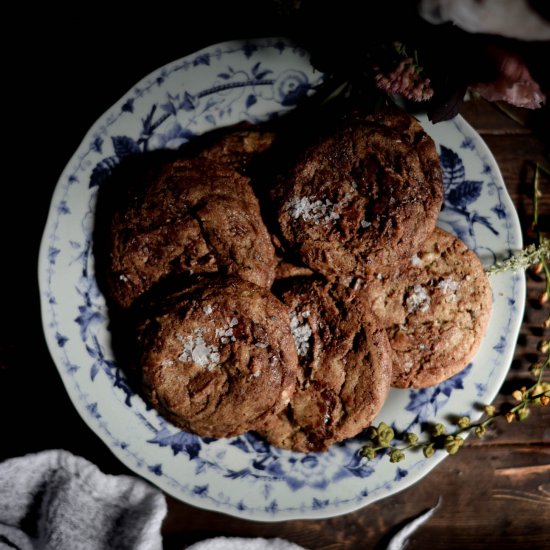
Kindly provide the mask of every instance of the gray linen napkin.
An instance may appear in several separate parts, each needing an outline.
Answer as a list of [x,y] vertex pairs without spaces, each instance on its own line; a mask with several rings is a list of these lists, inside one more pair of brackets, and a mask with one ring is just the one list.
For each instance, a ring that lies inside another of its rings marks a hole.
[[160,550],[162,546],[160,527],[167,510],[165,498],[161,492],[142,480],[134,477],[105,475],[95,466],[86,460],[62,450],[53,450],[8,460],[0,464],[0,549],[41,550],[103,550],[107,549],[136,550]]
[[225,537],[217,537],[199,542],[187,547],[186,550],[306,550],[305,548],[280,538],[271,539],[257,538]]

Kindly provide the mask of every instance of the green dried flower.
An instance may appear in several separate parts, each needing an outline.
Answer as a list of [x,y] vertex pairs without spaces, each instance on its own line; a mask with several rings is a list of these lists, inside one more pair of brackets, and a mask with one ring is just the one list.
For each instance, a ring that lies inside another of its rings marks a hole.
[[462,416],[457,422],[457,424],[461,429],[465,429],[469,427],[470,425],[470,418],[466,416]]
[[406,433],[404,437],[405,442],[411,445],[415,445],[417,444],[419,439],[418,435],[408,432],[410,433]]
[[515,390],[512,394],[512,397],[517,401],[522,401],[523,397],[524,399],[524,395],[523,391],[519,390]]
[[487,273],[490,275],[510,270],[522,270],[527,268],[532,264],[545,260],[550,254],[550,240],[544,239],[538,246],[531,244],[506,260],[502,261],[498,261],[493,265],[487,269]]
[[405,454],[399,449],[393,449],[390,453],[390,462],[395,463],[399,462],[405,458]]
[[543,363],[541,362],[536,362],[529,367],[529,369],[534,376],[538,376],[543,366]]
[[423,453],[426,458],[429,458],[433,456],[435,452],[434,445],[435,444],[431,443],[429,444],[424,446],[423,449]]
[[486,433],[486,427],[482,425],[481,425],[477,427],[476,426],[475,433],[478,438],[479,438],[483,437]]
[[527,419],[530,413],[530,410],[526,407],[524,407],[516,412],[516,415],[519,421],[523,421]]
[[395,436],[393,429],[383,422],[381,422],[378,427],[377,432],[376,442],[379,447],[390,447],[393,440]]
[[437,437],[443,435],[446,433],[446,429],[444,425],[440,423],[437,423],[434,427],[432,431],[432,436]]
[[375,458],[377,453],[376,452],[373,447],[365,446],[360,451],[361,456],[368,459],[369,460],[371,460]]
[[452,455],[456,454],[462,445],[464,441],[460,436],[456,436],[448,435],[445,440],[444,447],[448,454]]

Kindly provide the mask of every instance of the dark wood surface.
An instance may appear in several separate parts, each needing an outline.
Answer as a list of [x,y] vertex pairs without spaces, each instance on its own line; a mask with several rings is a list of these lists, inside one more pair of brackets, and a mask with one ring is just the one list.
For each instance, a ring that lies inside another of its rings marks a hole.
[[[0,460],[46,449],[63,448],[89,459],[107,473],[130,473],[80,419],[66,393],[45,345],[41,325],[36,274],[39,244],[52,193],[59,174],[91,124],[139,78],[164,63],[212,42],[248,35],[239,28],[206,32],[199,37],[183,39],[174,21],[159,47],[140,40],[117,42],[116,24],[96,16],[97,32],[81,33],[78,20],[66,27],[54,26],[55,34],[43,32],[37,36],[45,40],[34,59],[12,59],[5,70],[12,81],[5,114],[10,147],[5,157],[0,216],[2,225],[2,329],[0,333],[0,408],[1,428]],[[422,480],[404,491],[349,514],[324,520],[301,520],[278,523],[250,522],[195,508],[168,497],[168,513],[163,528],[166,549],[179,549],[195,541],[218,535],[283,537],[312,550],[383,548],[398,528],[442,499],[440,509],[410,538],[409,549],[494,548],[505,549],[550,548],[550,407],[538,408],[525,423],[499,424],[493,434],[481,440],[469,438],[459,454],[444,461]],[[532,164],[544,159],[545,140],[535,132],[541,128],[541,113],[515,112],[527,125],[518,124],[490,104],[478,101],[465,105],[461,112],[485,139],[496,158],[526,231],[532,216]],[[514,359],[496,406],[506,402],[511,391],[529,382],[528,368],[539,356],[536,347],[543,335],[542,322],[550,314],[550,306],[537,303],[544,285],[539,278],[528,274],[527,305]],[[547,180],[543,207],[550,220],[550,184]],[[270,26],[265,23],[260,34],[272,34]],[[153,39],[160,39],[159,33],[152,32]],[[70,53],[76,47],[76,58]]]

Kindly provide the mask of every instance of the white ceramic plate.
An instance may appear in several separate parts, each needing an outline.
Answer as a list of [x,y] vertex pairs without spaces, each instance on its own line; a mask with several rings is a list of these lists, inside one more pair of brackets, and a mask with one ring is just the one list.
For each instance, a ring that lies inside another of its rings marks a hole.
[[[97,190],[114,166],[127,155],[157,148],[173,148],[208,130],[243,120],[259,121],[294,107],[321,83],[324,76],[311,67],[307,53],[281,38],[218,44],[162,67],[141,81],[95,123],[68,164],[57,184],[42,242],[39,261],[39,279],[44,330],[51,353],[73,403],[85,421],[124,464],[177,498],[195,505],[249,519],[273,521],[287,519],[327,517],[348,512],[400,490],[421,479],[446,456],[441,450],[428,461],[419,453],[410,453],[405,461],[392,465],[385,457],[368,463],[360,458],[361,437],[333,446],[328,453],[307,455],[279,450],[250,435],[216,441],[183,432],[169,424],[132,392],[113,358],[105,302],[95,283],[91,239]],[[460,118],[433,126],[425,119],[420,120],[437,143],[445,173],[446,200],[439,224],[462,238],[488,264],[522,246],[518,219],[493,156],[475,131]],[[494,311],[485,338],[473,363],[463,372],[435,388],[419,390],[393,390],[378,418],[399,428],[419,432],[421,422],[470,413],[476,403],[489,403],[495,397],[509,367],[521,321],[524,304],[524,275],[506,273],[493,278]]]

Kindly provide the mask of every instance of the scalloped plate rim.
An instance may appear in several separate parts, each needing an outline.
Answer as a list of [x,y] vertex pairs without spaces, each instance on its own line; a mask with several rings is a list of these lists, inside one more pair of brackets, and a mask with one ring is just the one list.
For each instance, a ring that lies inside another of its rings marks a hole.
[[[230,41],[208,46],[166,64],[154,70],[129,89],[119,100],[108,108],[93,124],[83,138],[63,170],[51,198],[50,208],[40,246],[38,266],[41,312],[45,338],[53,360],[74,406],[85,423],[103,442],[123,464],[140,476],[146,479],[177,499],[197,507],[255,521],[277,522],[292,519],[319,519],[346,514],[407,488],[416,483],[447,457],[443,453],[431,458],[428,469],[417,469],[386,494],[369,495],[360,502],[351,500],[341,505],[316,510],[312,509],[306,511],[282,510],[275,515],[271,515],[254,510],[252,515],[228,508],[224,503],[214,503],[191,494],[183,495],[168,482],[152,473],[145,465],[130,463],[131,457],[120,448],[111,444],[108,440],[108,435],[89,413],[81,401],[73,379],[57,363],[58,346],[54,334],[46,328],[47,318],[45,295],[43,289],[45,285],[44,276],[48,267],[48,240],[51,226],[56,216],[55,206],[63,194],[59,183],[68,176],[80,150],[89,142],[101,123],[115,110],[121,108],[126,98],[137,87],[147,82],[162,70],[167,69],[185,60],[210,51],[215,47],[234,45],[236,47],[246,42],[255,42],[255,39],[245,41]],[[484,149],[484,153],[492,160],[497,172],[494,176],[503,180],[498,166],[489,148],[476,131],[460,116],[458,119],[477,139],[476,145]],[[515,208],[504,186],[504,199],[508,202],[516,236],[521,242],[521,231]],[[518,277],[519,310],[523,311],[525,300],[525,275]],[[508,367],[501,370],[493,389],[493,398],[497,395],[500,387],[508,371]],[[521,325],[521,315],[517,315],[511,328],[512,334],[517,334]],[[512,346],[503,359],[503,363],[510,365],[514,350]],[[267,39],[256,39],[260,42]]]

